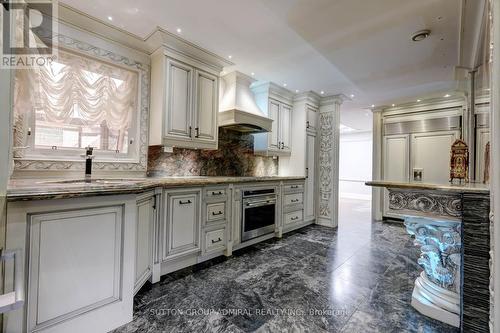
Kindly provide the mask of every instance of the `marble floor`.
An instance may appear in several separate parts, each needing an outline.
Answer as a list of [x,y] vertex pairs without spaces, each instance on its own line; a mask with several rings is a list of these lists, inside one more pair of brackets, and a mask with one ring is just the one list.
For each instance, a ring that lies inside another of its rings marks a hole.
[[409,305],[414,281],[421,270],[416,262],[418,253],[401,225],[369,221],[369,202],[350,200],[341,202],[340,227],[336,230],[318,226],[310,226],[286,235],[281,240],[275,239],[235,252],[232,258],[219,258],[163,277],[160,283],[153,285],[147,284],[135,298],[135,312],[133,322],[115,331],[116,333],[135,332],[384,332],[459,332],[456,329],[421,315]]

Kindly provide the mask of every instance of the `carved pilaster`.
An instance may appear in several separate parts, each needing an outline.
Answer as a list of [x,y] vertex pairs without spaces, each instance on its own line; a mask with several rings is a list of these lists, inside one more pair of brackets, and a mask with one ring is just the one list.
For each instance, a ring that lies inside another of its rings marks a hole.
[[344,95],[337,95],[323,98],[320,105],[320,132],[319,165],[319,211],[318,224],[334,227],[338,226],[338,212],[339,156],[340,128],[340,107],[342,103],[346,98]]

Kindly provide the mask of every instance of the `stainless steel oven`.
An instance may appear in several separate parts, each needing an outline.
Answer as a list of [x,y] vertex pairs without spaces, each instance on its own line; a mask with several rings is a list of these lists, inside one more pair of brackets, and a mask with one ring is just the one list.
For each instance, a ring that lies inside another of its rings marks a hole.
[[243,190],[241,229],[241,240],[246,241],[261,236],[275,232],[276,210],[276,204],[277,200],[275,190],[274,188],[267,188],[263,189]]

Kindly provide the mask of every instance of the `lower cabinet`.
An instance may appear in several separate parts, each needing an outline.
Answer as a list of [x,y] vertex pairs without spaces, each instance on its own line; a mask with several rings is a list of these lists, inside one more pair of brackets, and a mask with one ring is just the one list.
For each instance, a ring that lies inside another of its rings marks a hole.
[[295,181],[291,182],[285,182],[282,187],[282,222],[281,231],[286,232],[291,231],[302,227],[308,224],[314,223],[312,219],[305,220],[304,209],[304,190],[306,187],[304,181]]
[[135,247],[135,275],[134,294],[138,292],[138,291],[151,276],[153,271],[155,240],[156,232],[155,232],[158,219],[158,214],[159,194],[155,194],[154,192],[149,192],[144,194],[139,195],[136,202],[137,208]]
[[200,252],[201,217],[200,213],[201,209],[201,189],[183,189],[181,190],[173,190],[165,191],[164,196],[165,225],[164,230],[164,254],[163,259],[166,260]]
[[[132,320],[134,280],[136,203],[135,196],[112,196],[106,197],[11,203],[8,207],[8,220],[6,234],[6,248],[11,249],[20,249],[24,254],[21,267],[26,278],[25,289],[25,307],[5,314],[3,324],[3,332],[107,332]],[[13,290],[16,285],[14,267],[6,265],[5,290]]]

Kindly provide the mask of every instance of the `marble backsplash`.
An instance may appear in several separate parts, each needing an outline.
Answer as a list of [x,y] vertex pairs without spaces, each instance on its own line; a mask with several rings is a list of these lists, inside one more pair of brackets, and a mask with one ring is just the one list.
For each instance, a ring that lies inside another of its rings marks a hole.
[[254,136],[245,134],[222,128],[219,128],[219,148],[215,151],[174,148],[174,153],[164,153],[162,146],[150,146],[148,154],[148,175],[153,176],[274,176],[278,175],[278,160],[271,157],[255,156],[253,152]]

